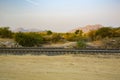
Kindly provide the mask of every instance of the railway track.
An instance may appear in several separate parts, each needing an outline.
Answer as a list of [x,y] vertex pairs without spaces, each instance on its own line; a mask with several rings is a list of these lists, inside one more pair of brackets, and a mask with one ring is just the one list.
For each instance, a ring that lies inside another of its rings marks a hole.
[[109,54],[120,53],[120,49],[73,49],[63,48],[59,48],[53,47],[55,48],[50,48],[36,47],[31,47],[33,48],[29,47],[23,47],[25,48],[21,47],[23,48],[0,48],[0,54],[11,54],[20,55],[27,54],[40,55],[44,54],[49,55],[53,55],[68,54],[79,54],[79,53],[94,54],[94,53],[97,54],[97,53],[106,54],[106,53]]

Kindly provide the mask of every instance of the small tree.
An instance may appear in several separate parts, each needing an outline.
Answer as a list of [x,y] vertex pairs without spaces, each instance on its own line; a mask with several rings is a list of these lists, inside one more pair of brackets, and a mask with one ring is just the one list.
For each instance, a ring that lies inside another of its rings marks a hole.
[[13,34],[12,31],[9,30],[9,27],[1,27],[0,30],[0,37],[3,38],[12,38]]
[[78,34],[80,30],[77,30],[76,29],[75,34]]
[[80,37],[81,35],[82,37],[83,32],[81,29],[79,32]]
[[78,35],[82,36],[83,32],[82,30],[77,30],[76,29],[75,34]]
[[47,35],[51,35],[52,33],[52,31],[48,30],[47,33]]

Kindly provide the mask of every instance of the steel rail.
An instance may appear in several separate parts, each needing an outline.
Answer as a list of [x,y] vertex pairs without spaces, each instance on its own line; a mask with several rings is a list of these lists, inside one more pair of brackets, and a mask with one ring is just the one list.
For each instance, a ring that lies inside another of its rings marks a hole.
[[62,48],[42,48],[39,47],[35,48],[0,48],[0,54],[17,54],[15,55],[19,54],[17,55],[24,54],[38,54],[36,55],[44,54],[51,55],[66,54],[73,54],[86,53],[90,54],[97,53],[95,54],[100,53],[105,54],[106,53],[110,54],[113,53],[111,54],[116,53],[120,53],[120,49],[72,49],[68,48],[70,49]]

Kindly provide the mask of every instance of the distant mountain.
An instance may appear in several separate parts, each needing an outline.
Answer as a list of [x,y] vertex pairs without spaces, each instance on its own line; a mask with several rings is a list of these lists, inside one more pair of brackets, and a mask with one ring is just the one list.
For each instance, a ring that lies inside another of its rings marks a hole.
[[20,28],[12,29],[13,32],[44,32],[42,30],[36,29],[35,28],[25,29],[21,27]]
[[20,27],[20,28],[13,29],[12,31],[17,32],[27,32],[28,30]]
[[76,30],[81,30],[85,33],[86,33],[92,30],[96,30],[103,27],[103,26],[99,24],[94,24],[96,25],[87,25],[84,27],[79,27],[68,32],[74,33]]
[[34,28],[30,28],[32,29],[28,29],[28,32],[44,32],[42,30]]

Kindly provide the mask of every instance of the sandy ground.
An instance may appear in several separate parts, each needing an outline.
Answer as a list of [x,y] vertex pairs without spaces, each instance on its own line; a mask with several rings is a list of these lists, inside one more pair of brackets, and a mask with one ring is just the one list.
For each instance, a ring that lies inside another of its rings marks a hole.
[[57,56],[37,56],[27,55],[23,56],[5,55],[1,55],[0,58],[0,80],[120,80],[120,58],[119,58],[112,56],[99,56],[93,55],[95,56],[83,55],[75,56],[71,55]]
[[55,44],[57,43],[53,44],[54,43],[50,44],[42,45],[44,47],[62,47],[67,48],[71,48],[75,46],[76,46],[76,42],[67,42],[65,43],[59,43]]

